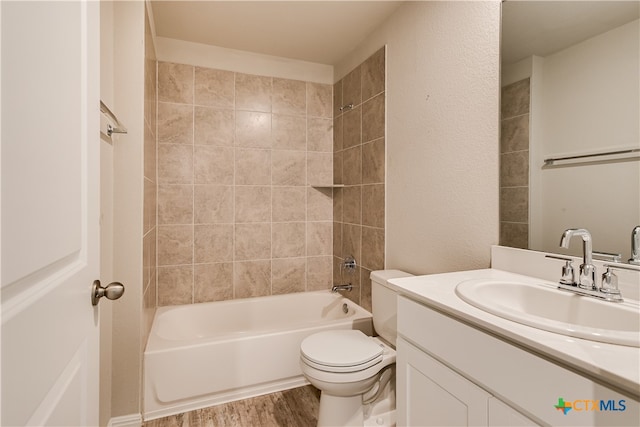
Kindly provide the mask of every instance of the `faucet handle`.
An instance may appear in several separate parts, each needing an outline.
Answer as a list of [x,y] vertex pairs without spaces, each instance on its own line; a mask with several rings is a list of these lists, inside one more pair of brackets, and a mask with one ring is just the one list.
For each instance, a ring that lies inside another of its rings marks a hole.
[[570,258],[553,255],[545,255],[546,259],[547,258],[555,259],[565,261],[565,265],[562,268],[562,276],[559,282],[561,284],[573,286],[576,286],[574,269],[572,264],[573,260]]

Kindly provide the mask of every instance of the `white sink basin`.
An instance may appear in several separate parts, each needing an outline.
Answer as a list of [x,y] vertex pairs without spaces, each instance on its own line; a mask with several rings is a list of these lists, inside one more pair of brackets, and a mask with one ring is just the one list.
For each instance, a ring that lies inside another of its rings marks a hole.
[[503,318],[540,329],[575,337],[596,341],[629,346],[640,347],[640,311],[637,305],[626,303],[612,303],[559,290],[554,286],[546,284],[530,284],[517,282],[482,279],[475,279],[459,283],[456,287],[456,294],[464,301],[480,309]]

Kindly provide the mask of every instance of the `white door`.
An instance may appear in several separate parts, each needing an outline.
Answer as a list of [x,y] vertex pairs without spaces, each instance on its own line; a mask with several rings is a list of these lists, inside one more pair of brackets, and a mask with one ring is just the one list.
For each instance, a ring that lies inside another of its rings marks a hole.
[[90,304],[90,288],[99,273],[99,28],[99,2],[85,1],[48,2],[2,1],[0,5],[1,27],[1,197],[1,218],[2,364],[1,425],[98,425],[98,364],[99,360],[98,309]]

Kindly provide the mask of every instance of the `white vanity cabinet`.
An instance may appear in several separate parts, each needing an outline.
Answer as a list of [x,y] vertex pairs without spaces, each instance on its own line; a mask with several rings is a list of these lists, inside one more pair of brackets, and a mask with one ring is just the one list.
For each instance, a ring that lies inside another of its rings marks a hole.
[[[549,360],[423,304],[402,296],[398,300],[397,388],[397,420],[399,426],[509,426],[566,425],[582,426],[597,425],[640,425],[639,402],[632,398]],[[618,405],[623,400],[624,411],[585,410],[581,401],[614,401]],[[578,403],[575,410],[565,412],[556,408],[559,398]]]
[[397,343],[397,384],[398,426],[463,426],[467,425],[480,426],[537,426],[537,424],[475,384],[441,363],[404,339],[400,338]]

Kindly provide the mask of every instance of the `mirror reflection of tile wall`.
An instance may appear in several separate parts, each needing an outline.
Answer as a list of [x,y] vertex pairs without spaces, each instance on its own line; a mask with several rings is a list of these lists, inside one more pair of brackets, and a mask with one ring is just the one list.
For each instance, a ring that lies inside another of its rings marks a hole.
[[501,107],[500,203],[500,245],[528,249],[529,205],[529,131],[530,109],[530,79],[526,78],[502,88]]

